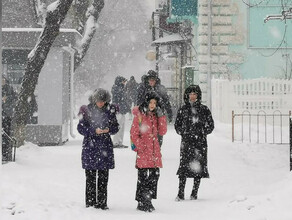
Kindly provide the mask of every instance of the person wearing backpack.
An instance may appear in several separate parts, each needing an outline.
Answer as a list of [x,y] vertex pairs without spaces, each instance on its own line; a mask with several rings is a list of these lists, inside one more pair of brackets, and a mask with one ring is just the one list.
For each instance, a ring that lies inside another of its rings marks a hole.
[[134,118],[130,132],[132,144],[131,146],[133,151],[137,152],[136,163],[136,167],[138,171],[138,176],[136,194],[135,198],[138,202],[137,210],[148,212],[151,212],[155,210],[151,200],[157,198],[157,186],[160,173],[160,168],[162,168],[162,157],[157,135],[165,135],[167,131],[167,119],[160,107],[159,96],[154,92],[148,92],[145,97],[145,101],[141,105],[134,107],[133,112]]

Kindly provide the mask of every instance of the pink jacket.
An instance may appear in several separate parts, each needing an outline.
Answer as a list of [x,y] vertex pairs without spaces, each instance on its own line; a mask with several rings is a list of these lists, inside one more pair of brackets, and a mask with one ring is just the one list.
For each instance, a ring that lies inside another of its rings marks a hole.
[[161,157],[162,157],[159,144],[157,137],[158,134],[162,136],[166,134],[167,129],[167,125],[166,116],[164,116],[157,118],[155,114],[151,113],[147,115],[139,111],[138,107],[134,107],[133,112],[134,117],[130,133],[132,141],[136,147],[135,151],[137,152],[136,163],[136,168],[155,168],[159,167],[162,168],[162,161]]

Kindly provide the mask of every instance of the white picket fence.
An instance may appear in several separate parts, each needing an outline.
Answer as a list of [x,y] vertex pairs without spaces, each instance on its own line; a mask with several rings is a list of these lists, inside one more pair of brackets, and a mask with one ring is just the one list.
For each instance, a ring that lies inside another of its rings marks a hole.
[[240,80],[233,80],[231,81],[223,79],[212,79],[212,114],[215,119],[225,123],[231,123],[232,117],[232,109],[236,113],[241,113],[246,110],[253,114],[257,114],[260,111],[268,114],[272,114],[275,112],[280,112],[283,114],[288,114],[289,110],[292,110],[292,81],[286,80],[266,78],[256,78],[258,79]]

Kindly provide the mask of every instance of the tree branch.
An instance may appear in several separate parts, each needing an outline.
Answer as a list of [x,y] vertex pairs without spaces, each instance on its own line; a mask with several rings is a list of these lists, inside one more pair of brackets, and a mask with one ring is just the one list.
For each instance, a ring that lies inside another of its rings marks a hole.
[[77,48],[78,53],[76,53],[75,58],[75,70],[79,67],[85,55],[89,48],[92,39],[96,31],[97,21],[99,17],[100,13],[104,6],[104,0],[93,0],[92,5],[88,8],[87,15],[87,19],[83,33],[83,38],[82,38],[80,43],[79,48]]

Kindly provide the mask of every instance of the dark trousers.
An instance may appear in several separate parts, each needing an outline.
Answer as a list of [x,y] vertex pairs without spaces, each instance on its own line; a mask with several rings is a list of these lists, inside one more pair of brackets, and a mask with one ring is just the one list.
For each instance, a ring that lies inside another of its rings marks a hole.
[[[186,177],[182,176],[179,176],[179,190],[178,195],[180,198],[184,198],[184,192],[186,181]],[[198,191],[201,179],[200,177],[196,177],[198,178],[194,178],[193,187],[191,195],[193,196],[197,196]]]
[[[86,178],[86,206],[96,206],[94,205],[102,206],[107,205],[107,188],[108,182],[109,170],[85,170]],[[97,173],[98,175],[97,185],[96,183],[97,175]]]
[[158,180],[160,175],[160,171],[159,168],[139,168],[138,171],[138,176],[136,193],[136,197],[135,199],[139,202],[144,202],[148,200],[155,199],[157,198],[157,190]]

